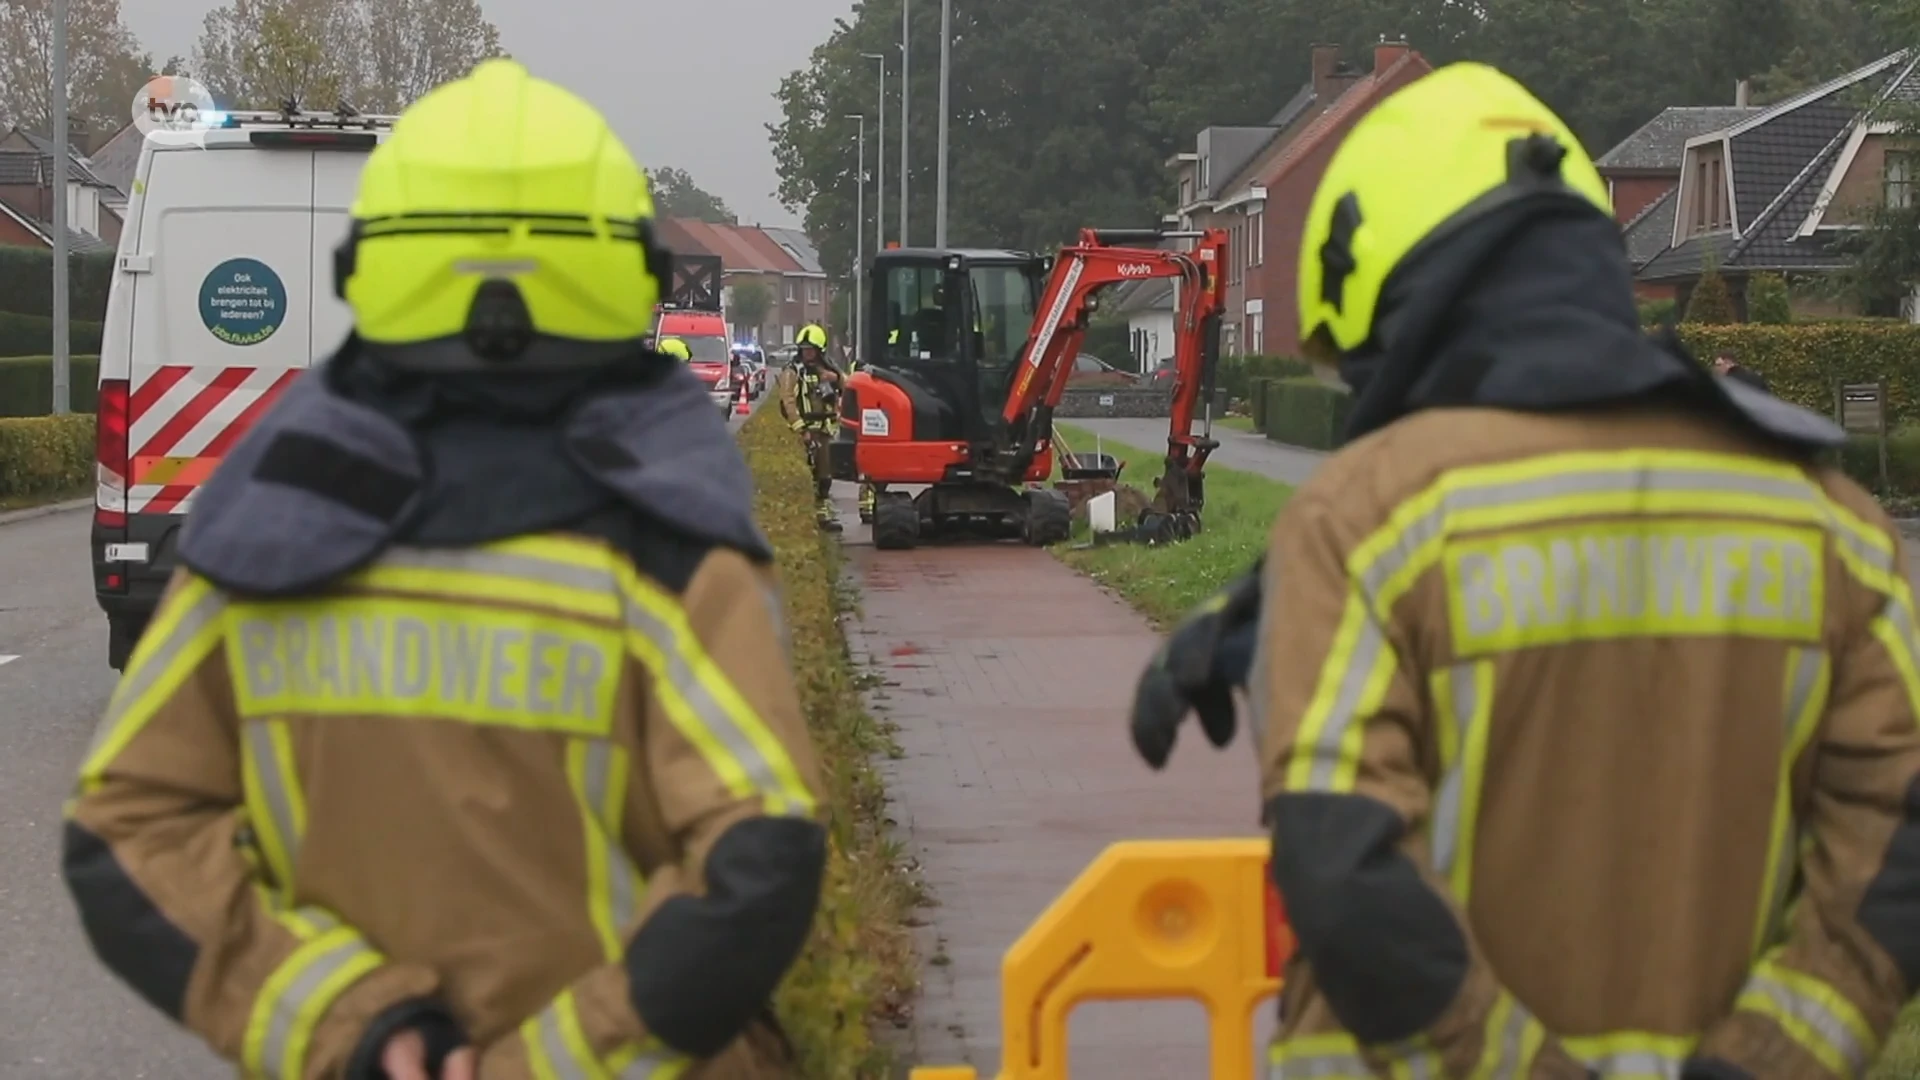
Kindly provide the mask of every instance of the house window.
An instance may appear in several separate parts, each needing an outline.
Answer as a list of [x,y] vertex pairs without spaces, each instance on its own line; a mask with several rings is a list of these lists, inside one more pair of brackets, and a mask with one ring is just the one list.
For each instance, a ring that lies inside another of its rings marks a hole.
[[822,284],[818,281],[809,281],[806,290],[807,303],[816,305],[822,303]]
[[1695,164],[1695,187],[1692,211],[1694,233],[1704,233],[1731,227],[1731,217],[1723,162],[1719,157],[1701,157]]
[[1264,215],[1262,211],[1257,211],[1251,215],[1249,228],[1251,245],[1250,264],[1254,266],[1264,265]]
[[1263,355],[1264,345],[1264,313],[1253,313],[1248,316],[1248,350],[1251,355]]
[[793,281],[789,280],[786,284],[785,293],[785,298],[787,302],[794,302],[798,299],[797,286]]
[[1905,209],[1914,206],[1913,154],[1905,151],[1890,151],[1885,154],[1885,205],[1891,209]]
[[1190,179],[1182,178],[1180,186],[1180,201],[1182,208],[1192,204],[1192,183]]

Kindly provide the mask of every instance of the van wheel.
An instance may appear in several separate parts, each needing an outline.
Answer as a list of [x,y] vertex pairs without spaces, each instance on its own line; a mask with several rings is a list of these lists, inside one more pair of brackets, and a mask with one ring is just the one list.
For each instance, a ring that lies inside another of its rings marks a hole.
[[146,619],[130,616],[108,616],[108,663],[112,670],[123,671],[146,626]]

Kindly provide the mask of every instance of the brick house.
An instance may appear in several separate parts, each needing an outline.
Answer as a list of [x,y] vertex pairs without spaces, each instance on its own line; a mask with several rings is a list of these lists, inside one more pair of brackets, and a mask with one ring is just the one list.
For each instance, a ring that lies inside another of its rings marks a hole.
[[[1722,129],[1686,139],[1680,181],[1663,199],[1672,204],[1627,233],[1631,244],[1641,228],[1653,231],[1659,251],[1636,271],[1639,283],[1670,286],[1683,305],[1700,274],[1711,262],[1726,277],[1739,307],[1748,275],[1761,271],[1780,273],[1799,282],[1848,266],[1842,244],[1861,224],[1864,209],[1886,204],[1913,205],[1917,158],[1899,144],[1901,125],[1880,115],[1880,104],[1920,102],[1920,53],[1906,49],[1756,112]],[[1796,294],[1796,310],[1831,311],[1834,305]]]
[[[792,343],[801,328],[811,323],[826,324],[829,312],[825,273],[818,269],[817,255],[810,270],[795,254],[760,227],[722,225],[687,219],[665,218],[656,223],[662,244],[679,253],[717,255],[723,266],[723,291],[751,281],[766,286],[773,299],[762,325],[755,327],[732,327],[737,338],[755,340],[767,345]],[[811,252],[810,243],[800,253]]]
[[[0,142],[0,199],[34,222],[51,222],[55,188],[52,140],[14,127]],[[96,174],[80,152],[86,135],[79,133],[69,148],[70,167],[67,203],[68,225],[73,234],[90,238],[87,248],[118,247],[125,205],[119,191]]]
[[1313,58],[1313,80],[1294,97],[1301,110],[1232,177],[1211,209],[1215,226],[1228,228],[1234,240],[1229,273],[1232,308],[1229,315],[1237,324],[1230,350],[1223,334],[1223,350],[1243,354],[1290,354],[1297,351],[1298,329],[1296,284],[1298,255],[1308,206],[1335,149],[1358,120],[1378,102],[1433,70],[1425,58],[1405,42],[1382,42],[1373,48],[1370,69],[1362,73],[1344,62],[1337,48],[1317,46]]

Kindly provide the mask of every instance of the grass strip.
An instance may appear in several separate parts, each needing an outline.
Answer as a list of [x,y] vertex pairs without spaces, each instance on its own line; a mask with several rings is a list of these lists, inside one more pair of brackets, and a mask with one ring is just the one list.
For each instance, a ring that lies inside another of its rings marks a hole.
[[778,418],[777,410],[763,409],[743,425],[737,438],[755,480],[755,514],[775,549],[798,689],[823,766],[832,843],[820,910],[808,945],[778,994],[777,1010],[799,1056],[803,1076],[817,1080],[878,1080],[891,1074],[891,1049],[874,1036],[874,1023],[895,1019],[915,984],[916,973],[907,921],[917,894],[902,852],[885,827],[886,795],[874,759],[897,751],[889,734],[864,708],[861,676],[849,654],[840,619],[852,611],[855,596],[842,586],[840,544],[819,530],[814,514],[812,481],[799,440]]
[[[1185,543],[1156,547],[1132,544],[1089,547],[1083,530],[1073,540],[1054,549],[1059,558],[1122,597],[1161,627],[1168,626],[1253,562],[1265,550],[1274,519],[1293,492],[1291,485],[1251,473],[1213,466],[1207,470],[1202,534]],[[1131,483],[1148,487],[1160,471],[1163,455],[1102,437],[1101,450],[1127,463],[1123,476]],[[1094,432],[1062,423],[1058,431],[1075,450],[1091,450],[1096,442]]]

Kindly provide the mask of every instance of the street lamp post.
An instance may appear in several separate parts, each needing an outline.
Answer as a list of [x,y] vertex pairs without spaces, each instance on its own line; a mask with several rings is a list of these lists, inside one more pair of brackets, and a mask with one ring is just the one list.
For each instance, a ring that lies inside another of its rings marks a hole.
[[52,407],[56,416],[71,412],[71,375],[70,362],[68,189],[69,165],[68,90],[69,67],[67,26],[68,4],[65,0],[52,0],[52,59],[53,190],[52,345]]
[[859,162],[856,177],[856,239],[853,251],[854,303],[854,325],[852,333],[852,356],[857,365],[863,358],[860,353],[863,325],[864,291],[864,243],[865,131],[866,115],[853,113],[845,118],[858,121],[857,141]]
[[941,35],[936,200],[936,247],[944,248],[948,241],[948,159],[951,64],[951,30],[952,0],[941,0]]
[[887,56],[883,53],[864,53],[862,57],[879,62],[879,88],[877,120],[877,139],[875,161],[876,207],[875,211],[876,229],[876,252],[884,251],[885,247],[886,200],[885,195],[885,144],[887,105],[886,95],[887,75]]
[[909,114],[910,72],[910,0],[902,0],[902,35],[899,47],[902,58],[900,140],[899,244],[904,248],[908,246],[909,212],[909,155],[910,135]]

